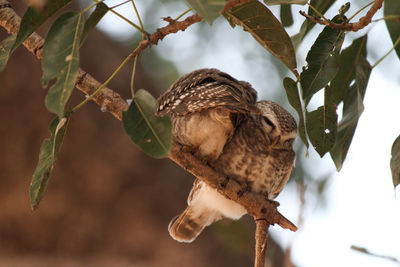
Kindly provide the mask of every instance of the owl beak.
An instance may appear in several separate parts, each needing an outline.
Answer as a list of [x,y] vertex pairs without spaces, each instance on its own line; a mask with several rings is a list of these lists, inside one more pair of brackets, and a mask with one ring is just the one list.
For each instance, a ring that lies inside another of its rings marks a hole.
[[271,146],[275,146],[280,140],[280,136],[277,136],[273,141],[271,144]]

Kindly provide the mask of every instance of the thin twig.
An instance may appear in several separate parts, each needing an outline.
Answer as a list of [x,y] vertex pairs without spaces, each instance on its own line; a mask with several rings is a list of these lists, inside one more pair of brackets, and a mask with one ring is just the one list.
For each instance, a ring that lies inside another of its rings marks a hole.
[[353,244],[350,248],[361,253],[363,253],[367,255],[384,259],[389,260],[398,264],[400,264],[400,260],[395,257],[391,256],[383,255],[374,253],[365,248],[354,245]]
[[371,2],[367,4],[361,8],[350,17],[349,16],[348,21],[350,21],[361,12],[365,9],[375,3],[374,2],[373,0],[372,2]]
[[[72,109],[71,111],[74,112],[79,109],[83,106],[88,102],[94,98],[101,90],[107,86],[107,84],[111,82],[111,81],[131,58],[132,58],[131,53],[118,67],[104,83],[100,86],[84,100],[73,108]],[[101,108],[107,108],[105,107],[101,106],[103,107]]]
[[144,32],[144,27],[140,16],[138,11],[134,2],[134,0],[131,0],[131,2],[137,17],[141,28]]
[[136,66],[138,57],[137,55],[134,59],[133,66],[132,65],[131,80],[130,82],[131,96],[133,100],[135,92],[134,89],[134,82],[136,71]]
[[328,22],[330,21],[328,19],[324,17],[324,15],[320,13],[318,9],[317,9],[312,5],[309,3],[306,4],[311,8],[309,9],[311,9],[321,18],[325,21]]
[[376,63],[372,65],[372,68],[374,68],[388,56],[399,44],[400,42],[400,35],[395,42],[392,48],[383,56],[378,60],[377,61]]
[[177,21],[181,18],[188,13],[194,9],[192,8],[190,8],[188,9],[176,17],[175,20]]
[[[110,8],[109,10],[116,15],[122,19],[135,28],[142,33],[142,34],[147,35],[147,33],[137,25],[122,15],[118,12],[117,13],[114,9]],[[99,3],[101,2],[97,0],[93,0],[94,2]]]
[[345,31],[353,31],[355,32],[365,27],[371,22],[372,18],[375,14],[382,6],[383,0],[375,0],[374,4],[371,7],[365,16],[361,17],[358,22],[354,23],[346,23],[340,24],[334,23],[330,21],[326,21],[320,18],[313,16],[308,15],[308,14],[303,11],[299,11],[299,13],[308,19],[313,22],[333,28],[343,29]]

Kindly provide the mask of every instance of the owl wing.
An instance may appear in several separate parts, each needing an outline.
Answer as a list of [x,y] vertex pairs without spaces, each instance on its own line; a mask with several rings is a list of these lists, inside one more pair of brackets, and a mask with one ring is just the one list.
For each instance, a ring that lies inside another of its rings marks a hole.
[[157,113],[159,115],[170,114],[183,115],[195,112],[200,112],[206,109],[219,107],[228,109],[233,112],[242,113],[247,113],[250,111],[258,112],[258,109],[253,106],[256,100],[257,96],[256,92],[249,83],[237,80],[228,74],[215,69],[200,69],[187,74],[178,79],[165,93],[158,98],[159,107]]

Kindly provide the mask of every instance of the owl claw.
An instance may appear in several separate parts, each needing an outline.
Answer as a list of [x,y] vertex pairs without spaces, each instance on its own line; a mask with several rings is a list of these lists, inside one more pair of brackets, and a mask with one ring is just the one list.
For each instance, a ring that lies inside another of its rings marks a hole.
[[276,201],[268,199],[269,202],[276,207],[280,206],[280,203]]

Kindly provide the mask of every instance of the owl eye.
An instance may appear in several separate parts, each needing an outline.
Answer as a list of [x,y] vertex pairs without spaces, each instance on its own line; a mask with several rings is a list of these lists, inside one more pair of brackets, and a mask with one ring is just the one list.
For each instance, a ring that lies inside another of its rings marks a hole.
[[274,128],[275,126],[267,117],[263,117],[264,122],[271,127]]

